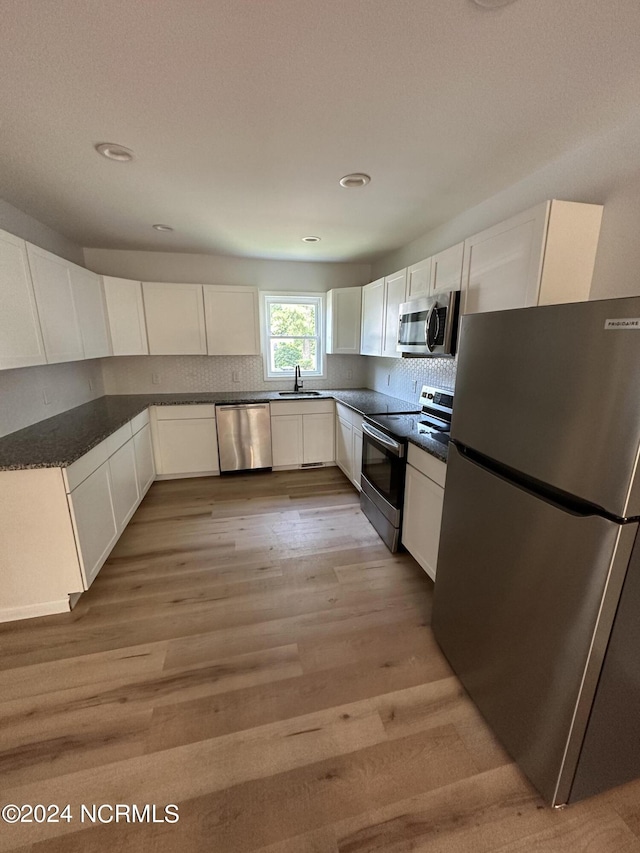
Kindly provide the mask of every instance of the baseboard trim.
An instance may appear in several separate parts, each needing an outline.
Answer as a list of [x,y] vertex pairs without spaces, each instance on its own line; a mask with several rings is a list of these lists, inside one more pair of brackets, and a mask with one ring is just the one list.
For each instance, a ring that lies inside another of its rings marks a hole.
[[0,622],[7,622],[67,612],[71,610],[69,597],[65,597],[64,599],[60,600],[0,609]]
[[220,470],[214,471],[192,473],[164,474],[156,474],[156,481],[162,480],[185,479],[203,477],[220,476]]

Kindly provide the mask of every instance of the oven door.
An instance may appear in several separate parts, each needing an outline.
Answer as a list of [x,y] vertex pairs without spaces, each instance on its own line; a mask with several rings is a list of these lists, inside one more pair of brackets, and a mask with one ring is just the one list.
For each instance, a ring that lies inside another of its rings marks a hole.
[[393,439],[385,433],[366,422],[363,423],[362,477],[375,492],[389,507],[395,513],[399,514],[403,502],[406,464],[404,444]]

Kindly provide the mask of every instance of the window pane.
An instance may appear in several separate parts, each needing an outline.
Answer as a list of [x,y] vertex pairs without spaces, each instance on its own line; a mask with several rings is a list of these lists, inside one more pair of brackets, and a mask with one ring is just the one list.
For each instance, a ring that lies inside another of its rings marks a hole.
[[275,338],[270,341],[270,353],[271,371],[275,373],[280,372],[292,372],[296,365],[300,365],[301,371],[317,371],[317,347],[316,340],[304,339],[288,339],[284,340]]
[[269,326],[271,335],[279,336],[316,335],[316,313],[315,306],[311,304],[269,303]]

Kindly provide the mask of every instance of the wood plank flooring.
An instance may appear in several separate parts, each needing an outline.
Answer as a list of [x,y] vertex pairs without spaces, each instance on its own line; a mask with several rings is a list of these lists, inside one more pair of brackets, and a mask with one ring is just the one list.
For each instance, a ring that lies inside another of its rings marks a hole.
[[[155,483],[92,587],[71,614],[0,625],[0,804],[71,804],[72,822],[0,825],[0,849],[39,853],[113,851],[255,853],[500,853],[504,852],[640,853],[640,783],[635,783],[559,812],[546,807],[494,739],[443,658],[429,629],[432,583],[408,554],[390,555],[360,511],[357,494],[337,468]],[[80,804],[156,804],[158,818],[168,803],[179,805],[179,823],[80,822]]]

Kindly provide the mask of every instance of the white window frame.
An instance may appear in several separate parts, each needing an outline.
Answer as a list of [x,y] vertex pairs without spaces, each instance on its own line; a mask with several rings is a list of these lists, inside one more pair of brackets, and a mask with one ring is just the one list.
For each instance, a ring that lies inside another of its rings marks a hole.
[[[294,369],[286,371],[271,372],[270,363],[270,346],[272,337],[282,338],[288,336],[271,336],[269,324],[269,307],[271,303],[311,304],[316,307],[317,329],[317,334],[309,339],[317,340],[317,371],[301,370],[302,378],[326,378],[325,337],[325,293],[261,292],[261,339],[264,368],[264,377],[266,381],[275,381],[294,378]],[[298,339],[302,336],[292,336],[292,338]]]

